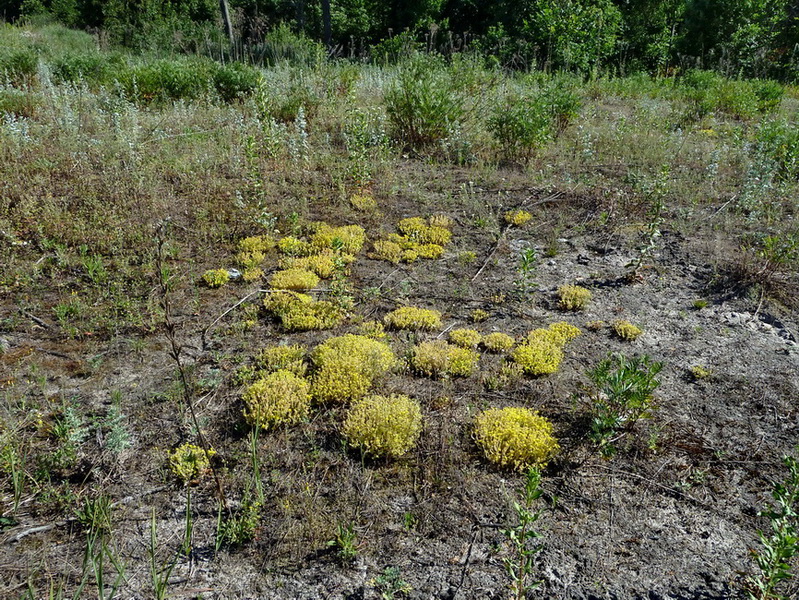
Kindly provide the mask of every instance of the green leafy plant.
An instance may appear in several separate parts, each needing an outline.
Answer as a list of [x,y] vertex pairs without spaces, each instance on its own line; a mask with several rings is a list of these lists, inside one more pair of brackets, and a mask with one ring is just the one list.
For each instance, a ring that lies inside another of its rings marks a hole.
[[506,572],[511,581],[510,587],[514,600],[522,600],[527,597],[527,593],[539,586],[539,582],[530,582],[530,576],[533,571],[533,563],[535,556],[542,550],[542,545],[536,542],[542,535],[532,528],[544,510],[534,510],[534,506],[543,494],[540,488],[541,473],[538,468],[532,467],[527,470],[521,501],[514,500],[513,504],[517,522],[501,531],[510,544],[512,555],[503,559],[503,563]]
[[596,387],[596,392],[592,398],[591,414],[592,414],[590,439],[599,445],[600,452],[605,456],[611,456],[616,452],[615,444],[639,419],[649,416],[653,398],[652,394],[660,383],[657,377],[663,367],[662,363],[653,361],[647,356],[628,358],[622,354],[611,354],[587,374]]
[[793,577],[791,560],[799,554],[799,490],[799,461],[793,456],[784,456],[783,461],[788,470],[788,475],[784,481],[775,483],[772,492],[773,503],[760,512],[760,516],[768,518],[771,526],[771,532],[758,531],[761,548],[752,550],[759,572],[747,578],[746,587],[747,596],[752,600],[788,600],[789,597],[778,592],[782,584]]
[[357,538],[357,534],[353,523],[343,524],[345,523],[339,523],[332,539],[328,540],[327,547],[333,549],[340,560],[344,562],[352,562],[357,556],[359,551],[360,545]]
[[381,600],[393,600],[399,597],[404,597],[412,591],[412,587],[402,578],[402,574],[399,568],[395,567],[386,567],[382,573],[373,579],[371,583],[380,594]]

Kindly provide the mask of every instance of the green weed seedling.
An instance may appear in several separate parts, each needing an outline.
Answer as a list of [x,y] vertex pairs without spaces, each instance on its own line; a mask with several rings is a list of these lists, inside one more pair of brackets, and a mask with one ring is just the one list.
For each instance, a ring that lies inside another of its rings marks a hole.
[[328,548],[334,549],[338,558],[345,562],[350,562],[356,558],[358,554],[360,546],[357,539],[357,535],[353,523],[345,524],[339,523],[333,538],[327,542]]
[[788,600],[789,596],[782,595],[779,590],[782,584],[792,578],[791,565],[792,559],[799,554],[799,486],[799,462],[795,456],[785,456],[783,461],[788,470],[788,475],[784,481],[775,483],[772,492],[773,503],[760,512],[760,516],[768,517],[771,527],[771,532],[758,531],[761,549],[752,550],[759,572],[748,577],[746,584],[747,597],[751,600]]
[[530,577],[533,571],[533,562],[535,557],[541,550],[543,546],[535,542],[542,535],[532,527],[543,513],[543,509],[534,511],[534,506],[544,492],[540,489],[541,475],[540,470],[533,467],[527,471],[525,483],[522,493],[522,500],[513,502],[518,522],[501,531],[508,541],[511,547],[511,556],[503,559],[505,570],[511,581],[510,586],[513,600],[522,600],[527,597],[527,593],[538,586],[540,582],[531,582]]
[[372,580],[375,589],[380,592],[380,596],[382,600],[394,600],[395,598],[404,597],[412,591],[412,587],[403,579],[399,567],[386,567],[383,572]]

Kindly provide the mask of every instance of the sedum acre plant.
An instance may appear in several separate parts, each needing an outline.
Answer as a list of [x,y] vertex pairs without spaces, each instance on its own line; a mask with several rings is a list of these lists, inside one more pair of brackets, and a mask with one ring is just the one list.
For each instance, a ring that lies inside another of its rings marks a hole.
[[592,295],[590,291],[586,288],[574,285],[563,285],[558,288],[559,305],[562,310],[575,311],[583,310],[587,305],[591,299]]
[[615,334],[623,341],[633,341],[639,337],[643,332],[640,328],[625,320],[617,320],[612,324],[612,328]]
[[473,350],[452,345],[441,339],[421,343],[413,349],[410,361],[414,370],[421,374],[431,377],[444,377],[448,376],[459,377],[467,377],[471,375],[479,362],[479,353]]
[[504,333],[498,332],[493,332],[482,337],[481,346],[490,352],[499,353],[504,352],[510,349],[514,346],[515,342],[514,338]]
[[520,227],[528,223],[532,219],[532,215],[530,212],[523,210],[517,210],[513,211],[505,212],[504,219],[506,223]]
[[202,278],[205,284],[210,288],[218,288],[228,283],[230,279],[229,272],[225,269],[214,269],[212,270],[208,270],[203,274]]
[[465,348],[475,348],[482,342],[482,335],[475,330],[471,329],[455,329],[450,331],[449,336],[449,341],[458,346]]
[[288,291],[280,291],[270,294],[264,301],[264,306],[267,311],[279,318],[284,329],[288,331],[301,331],[331,329],[341,324],[345,317],[345,313],[339,306],[328,301],[315,300],[309,295]]
[[384,318],[384,323],[389,327],[395,329],[424,330],[430,331],[441,328],[441,314],[439,311],[412,307],[402,307],[387,314]]
[[309,290],[316,287],[320,283],[320,278],[314,273],[307,270],[296,268],[275,271],[270,278],[269,284],[272,289],[277,289],[299,291]]
[[280,345],[267,347],[260,351],[256,357],[256,363],[262,370],[268,373],[280,370],[284,370],[289,371],[300,377],[304,376],[307,370],[307,366],[305,362],[306,352],[306,347],[301,345]]
[[306,380],[287,370],[277,370],[249,386],[242,395],[245,404],[244,415],[248,423],[263,429],[269,429],[282,424],[296,424],[307,418],[310,406],[310,385]]
[[363,453],[376,457],[399,457],[406,453],[415,445],[422,430],[422,419],[421,408],[418,402],[404,395],[392,395],[387,397],[381,396],[371,396],[355,402],[349,410],[342,427],[342,433],[352,447],[360,449]]
[[488,460],[504,468],[510,468],[522,472],[532,467],[543,468],[560,448],[553,434],[553,426],[547,419],[526,408],[509,407],[502,409],[491,408],[480,413],[476,416],[473,434],[475,441]]
[[176,448],[168,454],[169,467],[173,474],[185,484],[197,480],[210,469],[210,463],[209,458],[217,454],[213,449],[209,449],[207,453],[199,446],[189,443],[185,443]]
[[317,369],[312,380],[312,392],[315,399],[321,402],[345,403],[362,397],[371,387],[375,379],[384,375],[396,365],[396,358],[390,347],[385,343],[365,336],[347,334],[343,336],[331,338],[314,349],[311,355],[312,360]]

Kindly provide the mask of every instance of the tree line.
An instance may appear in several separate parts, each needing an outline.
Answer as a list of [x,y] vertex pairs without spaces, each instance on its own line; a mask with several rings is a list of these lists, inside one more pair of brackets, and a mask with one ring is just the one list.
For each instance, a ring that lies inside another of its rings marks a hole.
[[799,0],[416,0],[394,1],[368,0],[0,0],[0,16],[9,21],[45,14],[70,26],[102,32],[111,43],[141,49],[178,42],[185,48],[212,39],[234,38],[237,44],[258,44],[279,27],[324,44],[331,55],[388,57],[415,48],[448,53],[469,50],[479,52],[500,65],[512,68],[564,69],[586,73],[605,72],[627,73],[641,70],[662,74],[689,68],[716,69],[730,76],[767,77],[791,81],[799,80]]

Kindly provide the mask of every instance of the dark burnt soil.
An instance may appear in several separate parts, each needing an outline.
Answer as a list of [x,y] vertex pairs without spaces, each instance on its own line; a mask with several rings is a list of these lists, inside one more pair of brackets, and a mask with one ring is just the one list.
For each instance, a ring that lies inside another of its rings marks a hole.
[[[403,217],[439,211],[455,219],[453,241],[443,259],[398,266],[361,256],[352,266],[351,283],[357,302],[350,323],[334,331],[287,334],[262,313],[252,328],[241,325],[246,306],[260,304],[257,283],[206,290],[187,277],[177,282],[171,298],[184,360],[196,384],[195,409],[208,442],[217,450],[216,464],[231,507],[241,502],[250,474],[249,441],[234,372],[262,346],[285,341],[311,345],[354,329],[359,320],[378,319],[401,303],[442,310],[446,328],[466,326],[518,335],[560,320],[579,326],[584,333],[569,346],[559,373],[488,391],[480,380],[499,368],[500,356],[483,354],[479,374],[466,379],[430,380],[399,370],[379,385],[381,392],[403,392],[421,400],[427,422],[418,448],[401,461],[365,461],[343,445],[337,431],[343,409],[317,407],[306,425],[261,435],[258,441],[265,500],[255,540],[239,548],[215,549],[216,489],[210,477],[193,487],[194,549],[176,560],[169,582],[171,598],[381,598],[506,598],[509,582],[501,562],[511,551],[501,530],[512,522],[522,477],[487,465],[471,441],[469,426],[481,408],[525,405],[552,419],[563,450],[544,473],[540,543],[532,578],[541,582],[532,598],[715,599],[742,597],[742,579],[755,568],[750,553],[767,521],[758,516],[774,482],[786,476],[780,458],[794,448],[798,438],[799,331],[796,312],[735,277],[746,258],[717,227],[718,206],[695,212],[689,220],[668,214],[653,254],[646,259],[640,278],[625,277],[638,251],[645,215],[563,190],[519,189],[502,194],[477,189],[472,200],[432,206],[401,194],[381,201],[383,217],[359,220],[373,238]],[[33,448],[55,449],[51,434],[35,426],[68,398],[92,423],[106,416],[117,392],[132,445],[118,454],[105,449],[102,427],[80,443],[76,461],[62,472],[51,472],[48,486],[72,493],[30,503],[24,494],[15,519],[0,533],[1,596],[19,598],[33,580],[40,591],[48,581],[67,581],[68,596],[79,585],[85,537],[73,511],[84,493],[103,491],[115,501],[112,546],[125,565],[125,579],[114,598],[152,598],[150,527],[154,508],[157,527],[156,563],[166,566],[182,540],[186,492],[169,476],[164,451],[192,438],[192,423],[176,389],[176,369],[162,332],[97,339],[66,339],[52,322],[48,328],[25,316],[13,330],[2,334],[4,349],[0,362],[10,410],[31,412],[25,427]],[[588,370],[609,353],[644,354],[664,363],[654,411],[618,442],[618,455],[605,460],[588,438]],[[586,310],[574,314],[557,310],[556,288],[569,282],[590,288],[594,298]],[[357,558],[343,563],[328,545],[339,524],[352,525],[357,536]],[[539,256],[526,293],[519,289],[518,256],[527,247]],[[625,318],[644,329],[640,339],[629,343],[612,336],[610,322]],[[505,209],[526,207],[535,215],[525,228],[498,226]],[[392,333],[388,341],[400,357],[418,340],[446,334]],[[411,590],[391,596],[385,568],[395,566]],[[199,332],[250,292],[251,298],[208,329],[205,347]],[[470,315],[477,308],[489,312],[488,320],[471,326]],[[711,375],[697,380],[689,369],[702,365]],[[337,224],[328,208],[313,216]],[[90,582],[82,597],[98,596]]]

